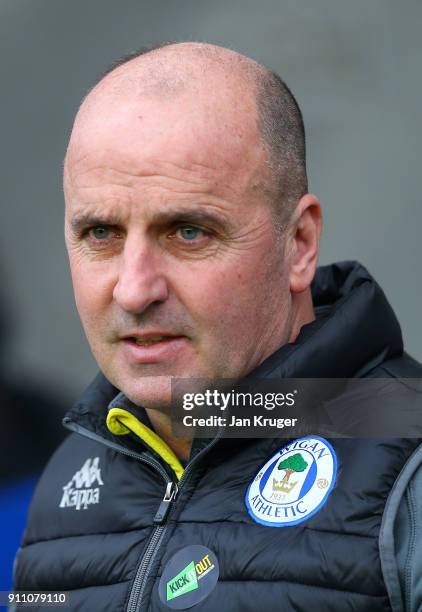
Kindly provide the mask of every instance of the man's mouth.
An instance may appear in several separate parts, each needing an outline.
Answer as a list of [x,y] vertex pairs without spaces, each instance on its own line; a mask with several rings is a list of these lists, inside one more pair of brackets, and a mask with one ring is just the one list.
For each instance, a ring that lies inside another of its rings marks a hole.
[[140,338],[134,337],[128,338],[131,340],[137,344],[137,345],[144,346],[149,346],[175,337],[173,336],[155,336],[157,337],[145,338]]
[[169,335],[153,331],[140,334],[129,334],[121,338],[124,353],[129,360],[134,362],[147,364],[156,363],[178,359],[180,356],[180,351],[184,351],[187,347],[186,342],[189,339],[183,335]]

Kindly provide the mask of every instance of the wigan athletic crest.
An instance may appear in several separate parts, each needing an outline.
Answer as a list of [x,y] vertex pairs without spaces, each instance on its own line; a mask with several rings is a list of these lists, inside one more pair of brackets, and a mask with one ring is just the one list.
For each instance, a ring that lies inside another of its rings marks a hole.
[[282,448],[264,465],[248,488],[245,500],[248,512],[255,521],[267,526],[278,527],[296,525],[309,518],[321,509],[327,500],[335,482],[337,467],[337,462],[334,450],[328,441],[319,437],[305,437],[291,442]]

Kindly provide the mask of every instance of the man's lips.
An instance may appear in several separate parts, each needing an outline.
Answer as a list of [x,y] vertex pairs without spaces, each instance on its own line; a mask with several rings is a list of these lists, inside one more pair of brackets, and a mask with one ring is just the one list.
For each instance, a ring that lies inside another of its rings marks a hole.
[[138,345],[143,346],[149,346],[161,342],[167,341],[173,339],[178,336],[171,336],[163,334],[156,334],[158,335],[142,336],[139,337],[135,336],[129,336],[124,339],[134,342]]
[[155,332],[136,334],[128,334],[121,338],[125,354],[128,358],[139,363],[153,363],[175,358],[180,349],[187,344],[187,337],[182,335],[174,335],[159,331]]
[[141,333],[137,332],[125,334],[121,339],[128,341],[131,341],[137,344],[137,345],[146,346],[158,343],[163,342],[177,338],[184,337],[184,336],[177,334],[167,332],[165,331],[157,330],[155,331],[145,332]]

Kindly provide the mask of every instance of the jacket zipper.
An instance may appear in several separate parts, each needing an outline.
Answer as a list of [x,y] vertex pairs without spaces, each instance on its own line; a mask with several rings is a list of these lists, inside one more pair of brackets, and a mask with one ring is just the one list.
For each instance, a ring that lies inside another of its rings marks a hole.
[[63,425],[67,428],[89,438],[99,442],[119,452],[148,464],[159,472],[166,482],[166,492],[153,520],[155,527],[137,570],[130,593],[126,612],[139,612],[142,601],[142,597],[150,571],[167,529],[167,521],[174,502],[183,484],[187,480],[187,476],[192,470],[192,466],[197,462],[198,458],[207,453],[219,440],[222,436],[222,429],[208,446],[201,450],[193,459],[186,468],[178,484],[170,480],[169,476],[159,462],[123,447],[116,443],[109,441],[72,421],[68,418],[64,418]]
[[174,483],[168,483],[165,496],[154,518],[154,522],[160,524],[153,533],[136,575],[132,588],[126,612],[139,612],[142,601],[142,597],[151,568],[157,553],[162,542],[168,525],[161,524],[169,518],[175,500],[177,496],[192,470],[192,466],[197,462],[198,458],[205,454],[221,439],[221,434],[217,434],[210,444],[198,453],[188,465],[185,470],[178,484]]
[[139,565],[132,586],[127,607],[127,612],[136,612],[141,602],[147,579],[151,567],[166,531],[167,525],[163,524],[166,520],[171,506],[171,502],[175,500],[178,492],[178,485],[171,481],[167,483],[165,495],[158,509],[153,521],[156,526],[151,536],[150,540]]

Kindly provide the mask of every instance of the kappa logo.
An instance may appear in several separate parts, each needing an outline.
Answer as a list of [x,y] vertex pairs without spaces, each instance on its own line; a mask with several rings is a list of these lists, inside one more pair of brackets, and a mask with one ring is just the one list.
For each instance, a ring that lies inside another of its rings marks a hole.
[[334,450],[327,440],[314,436],[295,440],[283,447],[264,465],[248,488],[245,500],[249,514],[257,522],[267,526],[276,527],[297,525],[312,516],[321,509],[326,502],[336,480],[337,462]]
[[[81,468],[76,472],[72,478],[63,488],[63,495],[59,506],[60,508],[73,507],[77,510],[83,509],[84,511],[90,505],[99,503],[100,495],[100,487],[104,484],[101,477],[101,471],[99,465],[99,457],[87,459]],[[94,487],[95,483],[99,486]]]

